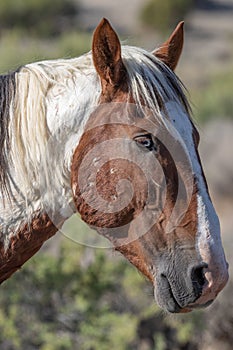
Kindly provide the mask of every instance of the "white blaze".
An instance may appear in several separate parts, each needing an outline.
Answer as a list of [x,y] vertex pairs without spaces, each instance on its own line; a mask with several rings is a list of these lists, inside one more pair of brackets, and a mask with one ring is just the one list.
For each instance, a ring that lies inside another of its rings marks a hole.
[[197,213],[198,221],[196,247],[202,261],[208,263],[208,268],[205,275],[209,283],[200,299],[200,303],[204,303],[212,298],[214,299],[218,293],[224,286],[228,278],[227,266],[220,236],[220,228],[219,221],[214,208],[211,202],[205,182],[200,162],[198,157],[193,138],[193,126],[189,118],[189,117],[181,106],[174,102],[169,102],[166,105],[170,121],[179,133],[186,146],[186,151],[190,159],[198,190],[197,199]]

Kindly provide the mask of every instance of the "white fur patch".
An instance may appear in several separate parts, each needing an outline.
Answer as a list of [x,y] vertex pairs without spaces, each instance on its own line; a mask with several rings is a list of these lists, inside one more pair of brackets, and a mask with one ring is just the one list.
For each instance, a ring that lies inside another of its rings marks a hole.
[[[193,173],[196,179],[198,191],[197,200],[198,231],[196,237],[196,247],[202,261],[207,263],[209,267],[206,275],[211,286],[215,281],[212,293],[212,297],[215,298],[219,287],[224,285],[227,279],[227,273],[226,262],[221,240],[219,221],[207,190],[202,171],[196,151],[192,134],[193,128],[189,118],[181,107],[175,103],[171,102],[166,104],[167,109],[170,121],[179,133],[186,146],[186,151],[188,154],[192,165]],[[209,294],[207,298],[211,298]],[[222,273],[218,274],[220,270]]]

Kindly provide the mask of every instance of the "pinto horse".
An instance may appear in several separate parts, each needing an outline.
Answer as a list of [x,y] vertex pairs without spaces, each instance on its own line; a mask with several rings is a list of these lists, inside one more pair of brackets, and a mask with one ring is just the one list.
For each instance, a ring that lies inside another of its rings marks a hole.
[[198,153],[199,136],[190,116],[190,109],[183,86],[174,72],[183,47],[183,23],[179,24],[167,41],[152,53],[136,47],[121,46],[118,36],[107,20],[103,19],[96,29],[93,38],[92,52],[75,59],[44,61],[23,66],[15,72],[0,78],[1,97],[0,144],[0,182],[1,186],[0,221],[1,242],[0,251],[0,283],[8,278],[39,250],[44,241],[54,235],[73,211],[79,212],[85,222],[110,241],[115,250],[120,252],[153,283],[156,303],[169,312],[186,312],[209,305],[226,284],[228,277],[228,269],[221,242],[219,222],[211,201]]

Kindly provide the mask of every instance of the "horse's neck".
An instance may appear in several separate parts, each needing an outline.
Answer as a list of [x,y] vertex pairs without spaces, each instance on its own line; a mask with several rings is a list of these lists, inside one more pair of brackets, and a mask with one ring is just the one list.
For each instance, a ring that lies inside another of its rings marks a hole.
[[[9,198],[2,193],[0,203],[0,283],[9,277],[26,261],[37,252],[45,241],[55,234],[62,224],[72,213],[72,195],[70,185],[70,167],[73,153],[78,144],[84,128],[92,109],[97,102],[100,90],[99,82],[92,68],[88,67],[87,71],[83,70],[77,71],[71,79],[65,82],[56,84],[46,92],[45,104],[46,116],[49,138],[44,148],[39,145],[40,139],[36,140],[39,147],[31,147],[28,143],[28,153],[31,157],[30,161],[19,157],[17,147],[15,149],[16,161],[12,156],[10,173]],[[22,162],[26,163],[26,167],[30,172],[24,177]],[[29,131],[25,140],[35,142]],[[38,150],[44,150],[46,155],[38,155]],[[33,129],[33,136],[38,137]],[[34,119],[34,123],[41,122]],[[28,168],[32,163],[32,168]],[[30,126],[34,128],[35,124]]]
[[[30,114],[27,121],[31,118],[32,122],[33,137],[31,137],[28,127],[24,129],[26,136],[21,132],[22,136],[27,140],[28,154],[31,158],[27,164],[27,159],[23,159],[18,155],[19,151],[16,147],[12,157],[12,167],[10,170],[10,200],[5,199],[0,201],[0,230],[6,243],[9,241],[9,236],[14,235],[26,223],[30,224],[33,219],[39,215],[43,215],[47,212],[52,213],[52,217],[59,217],[60,224],[60,218],[67,219],[72,213],[71,203],[72,201],[72,195],[70,187],[70,166],[74,150],[77,146],[87,120],[91,112],[92,107],[96,105],[100,91],[100,87],[96,74],[89,61],[89,55],[80,60],[81,66],[70,73],[63,62],[64,68],[64,79],[49,87],[44,100],[46,113],[46,124],[49,137],[46,143],[46,147],[40,147],[39,151],[44,150],[43,154],[38,156],[38,147],[29,144],[35,142],[40,146],[40,144],[42,137],[36,135],[34,130],[36,122],[38,125],[41,121],[36,119]],[[26,74],[23,70],[18,79],[19,87],[24,88],[25,75],[29,73],[26,69]],[[24,176],[22,164],[26,164],[30,176]],[[35,63],[29,70],[37,72],[38,68]],[[39,90],[39,83],[34,88]],[[68,60],[67,67],[71,66]],[[37,115],[41,117],[41,111]],[[31,103],[29,99],[26,103]],[[18,93],[20,99],[20,90]],[[14,138],[14,129],[12,134]],[[49,62],[47,68],[49,70]]]

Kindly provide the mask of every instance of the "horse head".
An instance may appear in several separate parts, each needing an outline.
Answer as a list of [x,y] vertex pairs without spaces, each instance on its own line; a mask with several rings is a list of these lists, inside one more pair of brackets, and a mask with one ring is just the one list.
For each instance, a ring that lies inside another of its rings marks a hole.
[[209,305],[226,284],[228,277],[228,269],[221,242],[219,221],[210,198],[198,151],[199,134],[190,116],[190,109],[181,84],[174,72],[183,47],[183,23],[179,24],[168,40],[152,54],[140,49],[121,46],[118,36],[107,20],[103,19],[95,31],[93,39],[92,58],[101,86],[99,104],[91,114],[85,126],[84,132],[74,152],[71,169],[71,183],[75,205],[83,220],[111,241],[115,249],[120,252],[153,283],[155,299],[160,306],[170,312],[184,312]]

